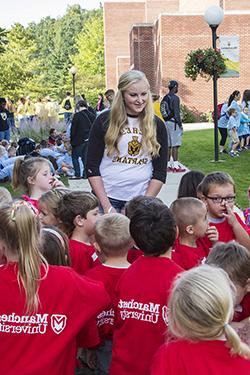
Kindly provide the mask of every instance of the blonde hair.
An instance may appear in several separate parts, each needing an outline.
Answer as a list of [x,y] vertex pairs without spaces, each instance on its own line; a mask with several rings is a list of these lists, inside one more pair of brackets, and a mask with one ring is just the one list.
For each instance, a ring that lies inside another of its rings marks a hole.
[[12,197],[9,191],[7,191],[9,190],[3,187],[0,187],[0,204],[1,206],[5,204],[10,204],[12,201]]
[[184,234],[188,225],[195,225],[201,216],[201,211],[203,207],[206,211],[206,207],[204,203],[200,200],[196,198],[192,197],[184,197],[176,200],[172,203],[170,208],[172,212],[176,222],[178,228],[180,232],[180,234]]
[[26,295],[26,311],[29,313],[37,310],[39,303],[38,289],[40,278],[41,280],[40,268],[42,264],[45,266],[45,275],[46,277],[48,264],[47,262],[40,252],[39,246],[39,233],[40,231],[39,220],[32,207],[28,202],[21,201],[17,201],[11,205],[0,207],[1,226],[0,227],[0,239],[6,244],[6,253],[4,254],[8,260],[8,255],[16,256],[18,259],[18,279],[19,285],[23,287]]
[[190,270],[183,273],[176,280],[168,303],[169,313],[170,330],[175,336],[189,340],[195,341],[214,340],[218,339],[224,334],[233,354],[237,354],[245,358],[250,358],[250,348],[241,341],[237,333],[229,324],[232,319],[234,311],[234,297],[233,292],[234,288],[227,275],[223,270],[215,267],[204,265]]
[[40,170],[42,165],[46,164],[50,166],[49,162],[47,159],[40,157],[29,157],[29,158],[22,160],[24,159],[17,159],[15,162],[13,172],[12,180],[12,184],[14,189],[21,187],[25,190],[25,193],[29,194],[30,192],[30,186],[28,182],[28,177],[36,177]]
[[96,223],[94,232],[96,241],[105,255],[122,255],[126,253],[131,242],[131,238],[129,228],[130,221],[127,217],[123,215],[118,213],[112,214],[106,214],[99,218]]
[[39,203],[39,207],[43,206],[58,219],[58,207],[60,200],[64,194],[71,192],[70,191],[70,189],[66,188],[56,188],[46,192],[40,197],[38,201]]
[[160,145],[157,140],[156,131],[156,125],[154,121],[154,114],[151,94],[150,93],[150,85],[144,73],[136,70],[131,70],[119,76],[118,89],[113,101],[110,113],[110,119],[108,129],[105,136],[105,142],[107,149],[107,155],[111,156],[116,153],[119,154],[118,145],[120,138],[121,138],[123,129],[128,123],[127,115],[123,97],[124,92],[132,85],[140,81],[144,81],[148,88],[148,97],[146,105],[143,111],[139,114],[140,128],[142,132],[142,150],[146,151],[153,157],[159,156]]

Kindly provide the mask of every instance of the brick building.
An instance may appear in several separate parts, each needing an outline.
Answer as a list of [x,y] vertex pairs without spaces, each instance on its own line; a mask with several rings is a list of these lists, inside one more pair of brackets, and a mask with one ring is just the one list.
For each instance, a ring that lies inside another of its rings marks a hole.
[[211,31],[203,18],[204,11],[208,5],[215,4],[220,5],[223,9],[225,14],[224,19],[217,31],[217,35],[238,35],[240,39],[240,78],[221,78],[218,82],[218,93],[220,102],[229,96],[232,91],[250,89],[249,75],[250,67],[250,50],[248,44],[248,40],[250,33],[250,0],[140,0],[134,1],[104,0],[105,59],[106,63],[106,87],[116,89],[118,76],[123,72],[132,68],[141,70],[145,72],[150,82],[152,91],[162,94],[166,91],[167,82],[171,79],[179,80],[179,92],[183,102],[190,107],[194,107],[203,112],[212,110],[212,81],[207,82],[200,77],[194,82],[184,76],[184,64],[187,53],[198,48],[206,48],[211,46]]

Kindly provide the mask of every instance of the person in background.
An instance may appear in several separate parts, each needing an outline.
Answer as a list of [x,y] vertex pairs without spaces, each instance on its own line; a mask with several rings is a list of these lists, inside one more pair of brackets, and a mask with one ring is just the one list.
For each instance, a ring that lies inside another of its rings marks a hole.
[[181,179],[179,184],[177,198],[189,197],[193,197],[197,198],[197,188],[200,183],[205,176],[201,171],[191,170],[184,174]]
[[182,138],[183,130],[180,109],[180,98],[176,95],[178,92],[178,82],[174,80],[170,80],[168,87],[169,91],[163,98],[160,105],[160,110],[166,126],[168,133],[168,143],[169,147],[168,162],[168,167],[169,171],[176,172],[184,172],[185,170],[179,163],[179,149],[182,143]]
[[[75,171],[75,175],[69,178],[74,179],[87,178],[86,167],[86,156],[90,130],[92,125],[93,117],[91,121],[92,114],[88,111],[86,103],[84,100],[80,100],[78,103],[79,110],[73,116],[70,134],[70,141],[72,148],[72,161]],[[79,158],[81,158],[84,167],[83,176],[81,176],[80,172]]]
[[236,110],[236,114],[235,119],[238,127],[240,123],[241,105],[238,103],[241,97],[240,91],[236,90],[230,95],[228,102],[228,108],[227,112],[230,117],[229,112],[230,109],[234,109]]
[[237,110],[234,108],[230,108],[228,111],[229,118],[228,123],[228,128],[230,136],[230,150],[229,154],[231,157],[235,157],[239,156],[237,149],[240,144],[240,142],[238,136],[237,131],[239,127],[239,124],[237,120]]
[[113,89],[109,89],[105,92],[104,96],[105,94],[106,104],[106,108],[110,108],[113,102],[115,94],[115,91]]
[[8,98],[6,100],[6,108],[9,112],[8,121],[9,123],[9,127],[12,133],[15,133],[16,129],[15,124],[15,117],[14,117],[16,110],[14,103],[14,101]]
[[226,100],[226,102],[222,104],[220,116],[218,120],[218,128],[221,137],[219,145],[219,151],[222,155],[222,153],[228,154],[228,153],[225,147],[227,139],[228,133],[228,129],[227,131],[229,117],[228,112],[228,103]]
[[237,151],[248,150],[249,141],[250,135],[249,131],[250,119],[248,116],[248,108],[246,107],[244,107],[240,116],[240,124],[237,130],[237,134],[239,138],[240,144],[240,148],[237,149],[239,150]]
[[243,93],[242,101],[241,106],[242,104],[242,108],[243,110],[246,106],[248,109],[248,114],[247,112],[249,119],[250,117],[250,90],[245,90]]
[[72,97],[70,92],[66,92],[66,96],[63,100],[61,104],[62,111],[64,115],[64,121],[67,127],[69,127],[70,126],[75,107],[74,98]]
[[6,108],[6,99],[4,98],[0,98],[0,141],[4,140],[4,139],[8,141],[9,143],[10,139],[10,126],[8,120],[8,118],[10,114],[8,110]]
[[99,93],[98,96],[98,101],[96,107],[96,111],[99,112],[103,111],[105,108],[104,101],[104,97],[102,93]]
[[156,94],[152,93],[153,107],[155,115],[158,116],[164,123],[164,120],[161,113],[160,108],[160,96]]

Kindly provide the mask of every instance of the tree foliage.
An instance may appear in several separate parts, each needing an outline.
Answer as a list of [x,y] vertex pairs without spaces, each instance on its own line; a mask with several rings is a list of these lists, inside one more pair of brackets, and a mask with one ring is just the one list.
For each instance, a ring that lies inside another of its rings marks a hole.
[[88,11],[77,5],[68,7],[65,15],[57,19],[45,17],[38,23],[30,23],[26,29],[20,24],[15,24],[6,34],[4,29],[0,29],[0,61],[1,69],[0,78],[1,96],[8,96],[15,99],[21,96],[29,94],[33,97],[49,95],[60,102],[66,90],[71,90],[72,84],[72,77],[68,69],[75,63],[79,71],[76,76],[78,93],[88,93],[103,88],[104,76],[104,52],[102,9]]

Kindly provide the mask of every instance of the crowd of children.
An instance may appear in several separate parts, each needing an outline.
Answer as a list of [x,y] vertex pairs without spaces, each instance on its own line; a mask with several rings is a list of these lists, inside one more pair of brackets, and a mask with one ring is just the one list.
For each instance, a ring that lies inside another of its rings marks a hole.
[[240,156],[240,152],[249,149],[250,145],[250,106],[249,108],[250,90],[245,90],[243,94],[242,104],[237,104],[241,96],[239,91],[235,90],[230,96],[227,102],[221,105],[221,109],[219,114],[219,118],[218,125],[221,136],[220,145],[220,153],[228,153],[225,147],[227,136],[228,133],[229,137],[229,155],[232,157],[236,157]]
[[[250,374],[250,323],[250,229],[233,210],[236,192],[233,179],[225,172],[214,172],[202,177],[197,171],[191,171],[182,179],[179,189],[183,194],[169,208],[158,198],[137,196],[125,205],[125,215],[116,213],[100,214],[98,201],[93,193],[69,190],[52,176],[50,161],[40,157],[29,157],[24,160],[16,159],[13,175],[13,186],[22,188],[25,195],[14,201],[6,189],[0,189],[0,214],[1,218],[0,237],[0,291],[4,297],[0,303],[0,368],[3,374],[73,374],[75,369],[78,374],[116,375],[216,374]],[[185,187],[191,177],[194,182],[190,191]]]

